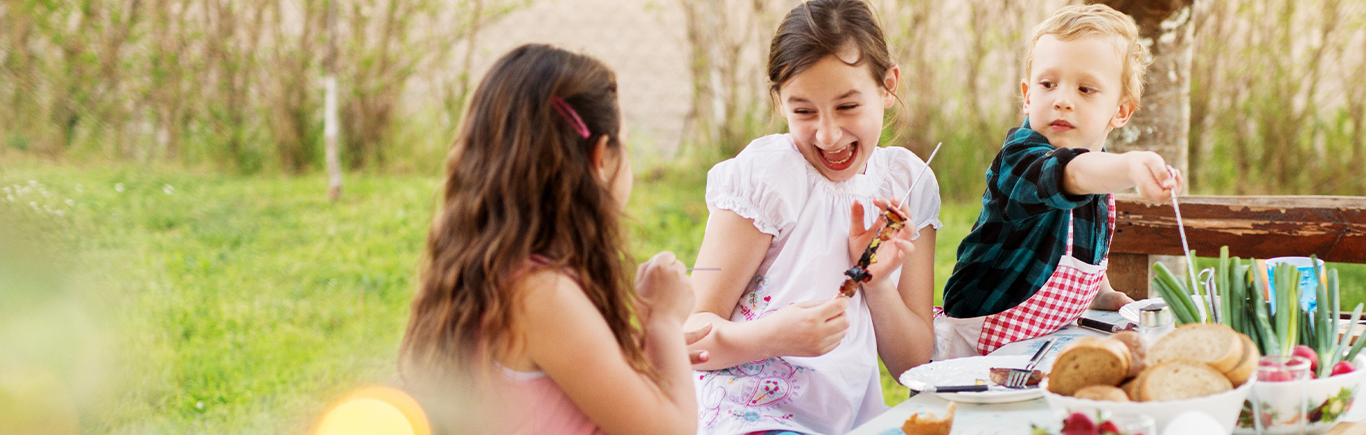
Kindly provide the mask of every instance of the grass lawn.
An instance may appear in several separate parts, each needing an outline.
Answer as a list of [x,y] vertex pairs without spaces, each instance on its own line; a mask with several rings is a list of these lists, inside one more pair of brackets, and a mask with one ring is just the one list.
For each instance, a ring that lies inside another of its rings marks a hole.
[[[71,291],[44,300],[73,307],[63,316],[5,317],[0,306],[0,343],[18,336],[45,337],[41,329],[62,330],[53,340],[17,340],[20,358],[0,358],[0,368],[76,358],[85,362],[27,369],[54,373],[79,405],[83,433],[303,433],[331,399],[362,384],[383,382],[394,374],[395,354],[406,320],[418,255],[423,245],[439,180],[432,177],[349,174],[343,199],[335,204],[324,200],[325,178],[320,174],[298,177],[244,177],[132,166],[85,168],[18,161],[0,169],[0,204],[31,216],[60,233],[56,247],[73,260]],[[707,214],[702,195],[705,174],[645,171],[639,175],[629,208],[633,254],[641,260],[660,250],[672,250],[690,264],[695,257]],[[952,270],[954,249],[976,218],[977,203],[946,203],[940,217],[946,226],[937,237],[936,282],[940,289]],[[1361,301],[1366,272],[1359,267],[1344,270],[1344,288],[1355,289],[1345,301]],[[907,391],[886,375],[883,384],[889,405],[903,400]],[[4,388],[0,388],[0,409],[5,404]]]

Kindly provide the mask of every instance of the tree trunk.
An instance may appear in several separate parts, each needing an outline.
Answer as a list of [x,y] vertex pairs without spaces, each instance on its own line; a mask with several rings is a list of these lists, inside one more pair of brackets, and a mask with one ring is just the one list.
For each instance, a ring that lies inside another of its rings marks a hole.
[[708,143],[715,144],[719,142],[718,130],[714,128],[713,115],[720,109],[713,106],[718,86],[713,81],[714,64],[719,61],[711,50],[715,36],[714,26],[709,19],[715,12],[709,5],[699,1],[678,1],[684,13],[686,28],[686,34],[689,50],[689,62],[692,92],[692,99],[690,111],[685,118],[685,134],[694,134],[702,136]]
[[472,69],[475,50],[477,49],[477,37],[481,24],[481,15],[483,12],[483,0],[473,0],[471,15],[467,29],[466,40],[466,47],[462,64],[462,72],[459,77],[459,94],[460,103],[456,110],[458,111],[462,108],[469,95],[470,77]]
[[338,149],[338,112],[336,65],[337,50],[336,37],[336,0],[328,0],[327,9],[327,54],[324,62],[326,71],[325,84],[324,132],[325,142],[325,163],[329,181],[328,198],[332,201],[338,200],[342,192],[342,175]]
[[[1140,107],[1126,126],[1111,133],[1107,146],[1109,152],[1124,152],[1132,150],[1146,150],[1158,153],[1169,165],[1184,173],[1188,173],[1188,137],[1190,125],[1190,78],[1194,36],[1196,3],[1210,0],[1088,0],[1088,3],[1100,3],[1108,5],[1134,18],[1139,30],[1142,41],[1151,50],[1152,62],[1148,68]],[[1173,270],[1188,270],[1183,257],[1151,256],[1152,261],[1160,261]],[[1133,294],[1135,289],[1115,289]],[[1188,184],[1181,188],[1188,191]]]

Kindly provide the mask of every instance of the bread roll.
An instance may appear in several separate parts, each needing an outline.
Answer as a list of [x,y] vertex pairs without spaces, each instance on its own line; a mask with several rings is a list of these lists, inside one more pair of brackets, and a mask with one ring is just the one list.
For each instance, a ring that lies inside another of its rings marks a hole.
[[1133,331],[1121,331],[1113,335],[1109,338],[1123,342],[1129,349],[1131,357],[1130,364],[1130,368],[1127,377],[1136,377],[1146,366],[1145,361],[1146,357],[1147,345],[1141,335]]
[[1127,394],[1119,388],[1113,386],[1103,385],[1092,385],[1078,389],[1073,396],[1076,398],[1103,401],[1129,402],[1130,400]]
[[1128,376],[1131,357],[1128,348],[1123,342],[1096,337],[1084,337],[1075,340],[1064,348],[1057,358],[1049,375],[1048,389],[1057,394],[1071,396],[1080,388],[1092,385],[1116,386]]
[[945,414],[941,419],[932,414],[914,414],[910,416],[902,426],[902,431],[908,435],[948,435],[951,431],[956,407],[954,402],[950,402],[947,407]]

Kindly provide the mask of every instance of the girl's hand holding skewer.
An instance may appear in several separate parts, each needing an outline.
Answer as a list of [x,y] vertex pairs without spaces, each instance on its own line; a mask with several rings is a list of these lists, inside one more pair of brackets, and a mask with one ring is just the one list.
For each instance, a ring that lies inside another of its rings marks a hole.
[[[890,234],[890,238],[880,244],[876,250],[877,261],[869,265],[866,269],[872,276],[872,281],[864,284],[865,289],[885,280],[891,272],[902,265],[902,261],[910,256],[914,249],[911,239],[914,229],[904,227]],[[887,226],[887,219],[881,215],[871,228],[864,228],[865,209],[861,203],[856,202],[851,208],[849,247],[851,261],[856,265],[866,249],[883,228]],[[881,211],[893,206],[889,199],[875,198],[874,203]],[[914,222],[908,219],[907,224]]]

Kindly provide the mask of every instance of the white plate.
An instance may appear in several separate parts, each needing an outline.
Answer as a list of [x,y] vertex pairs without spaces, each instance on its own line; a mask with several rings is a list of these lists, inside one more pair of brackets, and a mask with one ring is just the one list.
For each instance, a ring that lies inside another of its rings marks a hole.
[[934,362],[913,368],[902,374],[900,380],[905,385],[916,381],[935,386],[972,385],[979,379],[986,381],[994,389],[984,392],[946,393],[935,393],[946,400],[969,403],[1004,403],[1030,400],[1042,397],[1042,392],[1039,388],[1015,389],[996,388],[990,381],[989,368],[1023,368],[1032,355],[1011,355],[1007,356],[985,356],[967,357]]
[[1164,302],[1161,298],[1153,298],[1145,299],[1132,302],[1125,305],[1118,310],[1121,317],[1136,325],[1140,323],[1140,315],[1139,313],[1141,309],[1155,302]]
[[[1155,297],[1147,299],[1140,300],[1127,304],[1120,308],[1119,313],[1123,318],[1137,325],[1140,324],[1139,313],[1142,308],[1156,302],[1165,302],[1160,298]],[[1199,309],[1204,300],[1202,296],[1197,294],[1188,295],[1192,301],[1196,304],[1196,316],[1203,321],[1204,317],[1203,311]],[[1219,301],[1218,296],[1214,299],[1217,305]]]

